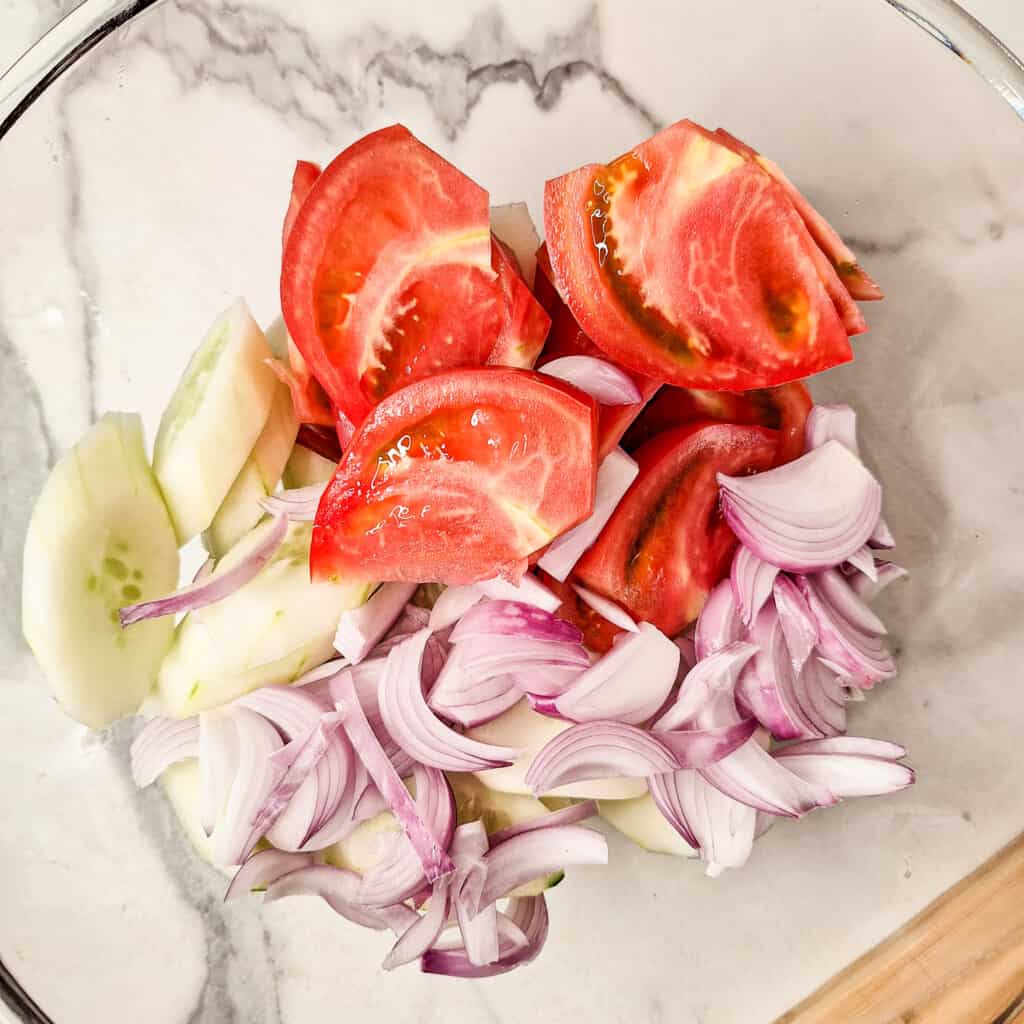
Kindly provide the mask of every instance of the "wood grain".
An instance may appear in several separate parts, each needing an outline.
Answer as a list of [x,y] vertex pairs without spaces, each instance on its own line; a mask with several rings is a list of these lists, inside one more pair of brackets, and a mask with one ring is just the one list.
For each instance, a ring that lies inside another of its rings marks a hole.
[[1024,1021],[1024,835],[969,875],[902,928],[777,1020],[776,1024],[1007,1024]]

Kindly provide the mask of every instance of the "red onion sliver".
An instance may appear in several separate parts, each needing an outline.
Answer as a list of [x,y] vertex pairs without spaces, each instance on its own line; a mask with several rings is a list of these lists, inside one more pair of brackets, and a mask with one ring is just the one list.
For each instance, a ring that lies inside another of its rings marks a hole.
[[428,625],[434,632],[454,624],[471,608],[483,599],[485,595],[477,584],[446,587],[438,597],[430,613]]
[[757,722],[752,719],[745,719],[735,723],[710,729],[689,729],[658,732],[658,739],[672,754],[681,768],[692,769],[702,768],[726,758],[746,743],[756,732]]
[[518,750],[481,743],[456,732],[439,720],[428,705],[423,695],[421,677],[421,659],[430,630],[424,629],[390,651],[378,691],[381,715],[389,732],[402,749],[420,763],[448,771],[478,771],[510,764],[521,754]]
[[335,675],[342,669],[351,665],[347,658],[339,657],[328,661],[310,670],[291,683],[290,687],[303,687],[329,679]]
[[905,748],[892,742],[868,738],[845,736],[836,736],[831,738],[803,741],[790,744],[774,752],[774,756],[781,758],[796,755],[823,755],[836,754],[896,761],[906,756],[907,752]]
[[813,405],[808,414],[805,427],[805,450],[809,451],[820,447],[829,441],[837,441],[855,455],[860,455],[856,429],[856,413],[849,405],[841,405]]
[[679,648],[655,627],[643,622],[636,632],[623,633],[618,636],[611,650],[579,675],[575,682],[553,702],[553,710],[558,716],[577,722],[612,719],[635,725],[646,721],[661,707],[675,682],[681,656]]
[[560,598],[530,574],[525,574],[516,585],[499,577],[474,584],[485,596],[494,600],[509,600],[534,605],[548,612],[555,612],[562,603]]
[[383,583],[361,607],[342,613],[334,642],[335,648],[353,664],[358,664],[373,650],[403,612],[416,589],[417,583]]
[[343,671],[332,683],[331,690],[337,709],[342,715],[342,722],[352,744],[378,789],[391,808],[420,859],[426,879],[431,882],[453,870],[453,865],[438,837],[434,835],[419,813],[409,794],[373,732],[356,696],[351,671]]
[[327,484],[319,483],[308,486],[287,490],[268,496],[260,501],[261,505],[270,515],[283,515],[291,522],[309,522],[315,519],[319,503]]
[[198,752],[200,779],[200,824],[207,836],[211,835],[222,812],[238,767],[237,733],[233,722],[231,707],[202,711],[198,717],[199,733]]
[[573,865],[607,864],[608,854],[605,837],[599,832],[576,825],[567,825],[523,833],[492,848],[486,855],[487,874],[480,902],[484,907],[529,881]]
[[382,966],[384,970],[391,970],[417,959],[429,950],[437,940],[444,928],[449,913],[450,875],[438,880],[434,883],[426,913],[418,916],[401,935],[383,962]]
[[725,518],[742,543],[765,561],[790,571],[803,572],[832,567],[844,561],[866,543],[878,520],[881,506],[881,487],[859,459],[839,442],[830,441],[790,463],[752,476],[734,478],[719,473],[720,498]]
[[639,778],[675,770],[682,766],[660,741],[649,733],[621,722],[594,721],[571,726],[548,742],[538,753],[528,770],[525,781],[535,793],[543,795],[562,785],[582,781],[624,777]]
[[521,602],[502,600],[490,600],[470,608],[462,617],[450,634],[450,642],[454,644],[483,636],[513,637],[559,643],[582,644],[582,634],[576,626],[535,606]]
[[[430,695],[429,704],[432,709],[445,718],[469,727],[493,720],[520,700],[522,695],[514,676],[507,674],[497,675],[460,689],[458,684],[466,680],[466,676],[457,676],[454,671],[449,675],[445,685],[435,686]],[[458,655],[454,654],[449,657],[449,663]]]
[[146,619],[193,611],[226,598],[254,578],[273,556],[285,537],[289,521],[283,516],[275,516],[256,545],[234,567],[222,572],[214,572],[168,596],[126,606],[119,610],[119,618],[122,628]]
[[271,686],[252,691],[233,702],[232,707],[243,707],[255,712],[267,719],[277,727],[286,740],[292,740],[306,733],[326,711],[330,710],[332,704],[318,700],[310,690],[283,686]]
[[735,599],[742,621],[749,626],[772,593],[772,586],[779,572],[778,568],[765,562],[744,546],[739,546],[732,562],[730,579]]
[[565,581],[572,569],[582,556],[595,542],[616,508],[638,475],[639,468],[636,462],[620,448],[616,448],[603,459],[598,469],[593,510],[588,518],[554,540],[538,561],[539,567],[561,582]]
[[780,759],[787,769],[805,781],[825,786],[838,798],[842,799],[891,793],[909,787],[915,780],[913,770],[901,764],[876,758],[833,753],[829,754],[792,754]]
[[557,358],[545,364],[539,372],[568,382],[591,396],[602,405],[635,405],[643,402],[643,397],[632,378],[616,366],[604,360],[591,356],[577,355]]
[[573,589],[584,602],[610,623],[629,632],[637,632],[639,628],[637,624],[629,614],[616,603],[578,584],[573,584]]
[[533,665],[512,674],[518,687],[523,693],[537,697],[558,697],[572,685],[585,668],[578,666],[553,666]]
[[865,545],[847,559],[848,564],[852,566],[868,577],[873,581],[877,580],[877,570],[874,555],[872,549],[867,545]]
[[270,903],[290,896],[310,894],[320,896],[336,913],[357,924],[376,930],[391,930],[401,936],[420,916],[409,907],[399,904],[378,908],[359,905],[354,900],[360,884],[359,876],[345,869],[318,864],[290,872],[271,883],[264,896],[264,903]]
[[255,889],[262,889],[293,871],[313,865],[315,861],[312,854],[289,852],[268,848],[252,854],[235,874],[223,898],[227,902],[248,894]]
[[908,576],[908,571],[902,567],[890,561],[878,560],[876,564],[876,570],[877,580],[872,580],[867,576],[858,573],[848,580],[848,584],[856,595],[864,602],[871,602],[891,583]]
[[805,599],[796,584],[788,576],[778,576],[773,587],[773,596],[775,609],[794,671],[800,672],[818,641],[818,631],[816,622]]
[[692,777],[699,777],[695,770],[684,770],[671,773],[664,773],[648,778],[649,793],[659,811],[671,827],[695,850],[699,850],[699,844],[691,828],[688,814],[692,813],[686,793],[687,787],[692,787]]
[[147,722],[133,741],[130,751],[131,767],[134,782],[140,789],[150,785],[171,765],[180,761],[197,757],[199,752],[199,727],[197,719],[191,718],[182,720],[160,717],[154,717]]
[[476,966],[493,963],[499,956],[499,935],[494,901],[481,907],[484,884],[488,868],[485,859],[489,846],[488,838],[482,822],[478,820],[458,827],[453,835],[451,853],[456,869],[452,885],[454,909],[468,959]]
[[586,800],[570,805],[559,810],[517,823],[496,831],[488,837],[492,848],[516,836],[531,831],[576,824],[598,814],[598,806],[595,800]]
[[[676,703],[654,724],[653,729],[658,733],[685,728],[695,725],[699,728],[716,728],[737,723],[742,719],[736,712],[733,692],[742,669],[757,652],[758,648],[752,643],[733,642],[699,661],[684,679]],[[726,713],[720,715],[716,713],[719,702],[724,705]]]
[[742,621],[730,580],[723,580],[712,589],[697,621],[694,636],[694,648],[697,661],[702,660],[731,644],[742,639],[744,633]]
[[896,541],[890,529],[884,519],[879,518],[874,530],[868,540],[869,546],[875,549],[893,549],[896,545]]

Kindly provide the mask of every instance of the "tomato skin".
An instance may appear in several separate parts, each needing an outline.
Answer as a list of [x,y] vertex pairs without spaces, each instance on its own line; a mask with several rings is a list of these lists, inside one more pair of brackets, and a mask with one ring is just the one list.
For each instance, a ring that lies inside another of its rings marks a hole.
[[602,654],[611,650],[615,640],[624,630],[608,621],[584,601],[573,588],[570,580],[561,581],[540,570],[540,580],[563,601],[555,615],[577,626],[583,635],[583,643],[591,651]]
[[719,510],[717,472],[737,475],[772,467],[778,437],[774,431],[758,426],[700,422],[666,431],[639,448],[634,456],[641,469],[596,542],[583,556],[573,572],[582,584],[626,607],[635,618],[652,623],[668,635],[675,636],[698,615],[711,588],[726,575],[737,541]]
[[342,576],[360,579],[469,583],[499,575],[516,581],[526,569],[529,556],[592,512],[596,473],[597,408],[592,398],[561,382],[526,370],[492,367],[450,371],[412,384],[383,399],[357,430],[321,500],[314,525],[310,561],[314,580]]
[[776,465],[782,465],[804,454],[806,419],[813,403],[806,386],[800,381],[776,387],[739,393],[692,390],[667,386],[649,403],[623,439],[623,447],[631,452],[662,432],[692,422],[707,420],[745,425],[758,425],[777,430],[779,435]]
[[281,280],[281,305],[291,336],[333,403],[357,425],[379,400],[408,383],[454,367],[482,365],[494,347],[503,311],[491,258],[488,193],[397,124],[366,135],[342,152],[325,168],[299,209],[285,248]]
[[496,343],[487,360],[487,364],[532,369],[543,347],[551,325],[551,318],[526,284],[514,254],[502,241],[492,234],[492,265],[498,276],[498,283],[503,297],[504,315]]
[[299,210],[321,173],[321,169],[319,165],[309,161],[299,160],[296,164],[293,174],[291,194],[282,229],[282,251],[286,245]]
[[607,166],[588,165],[545,184],[545,228],[555,283],[584,332],[620,365],[668,384],[717,390],[744,390],[791,382],[852,359],[847,334],[808,249],[807,229],[782,186],[758,166],[685,120],[669,127]]

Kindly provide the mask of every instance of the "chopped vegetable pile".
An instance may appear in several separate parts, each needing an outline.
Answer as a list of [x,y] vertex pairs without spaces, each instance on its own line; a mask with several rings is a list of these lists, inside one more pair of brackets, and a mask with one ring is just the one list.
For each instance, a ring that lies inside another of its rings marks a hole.
[[[38,501],[25,546],[24,630],[62,706],[91,728],[134,713],[145,717],[130,754],[139,787],[161,780],[199,853],[233,875],[225,897],[317,895],[348,921],[396,936],[383,964],[472,979],[502,973],[534,960],[548,936],[546,893],[571,868],[608,862],[606,836],[583,823],[597,815],[648,850],[700,858],[710,876],[746,863],[767,816],[799,817],[847,798],[893,793],[915,781],[896,743],[848,736],[846,705],[897,671],[871,600],[905,571],[878,555],[895,544],[882,516],[882,488],[860,458],[852,409],[813,404],[803,378],[852,359],[849,337],[867,330],[856,301],[882,298],[877,284],[776,165],[727,133],[680,121],[607,164],[581,167],[546,183],[542,245],[523,205],[489,210],[487,192],[398,125],[364,136],[323,168],[299,161],[284,222],[280,322],[262,332],[241,300],[219,317],[194,355],[163,416],[150,465],[137,415],[107,414],[57,466]],[[179,547],[200,535],[209,559],[179,590]]]

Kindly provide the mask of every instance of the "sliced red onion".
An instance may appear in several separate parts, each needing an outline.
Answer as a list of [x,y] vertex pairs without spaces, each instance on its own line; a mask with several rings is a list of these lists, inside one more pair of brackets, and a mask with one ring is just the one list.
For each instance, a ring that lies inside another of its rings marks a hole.
[[455,913],[468,959],[473,964],[478,966],[493,963],[499,958],[499,940],[496,905],[493,901],[482,905],[483,889],[488,869],[485,857],[489,847],[488,838],[482,822],[478,820],[458,827],[453,836],[451,853],[456,869],[452,887]]
[[384,970],[391,970],[417,959],[429,950],[437,940],[443,930],[449,913],[450,899],[450,876],[445,876],[434,883],[426,913],[417,917],[402,934],[385,959],[382,965]]
[[680,680],[695,665],[697,660],[695,646],[695,642],[692,636],[683,635],[679,635],[672,640],[680,650],[681,655],[680,668]]
[[606,841],[602,833],[575,824],[552,828],[523,833],[492,848],[486,855],[487,872],[480,903],[485,906],[506,895],[527,882],[570,866],[594,864],[607,864],[608,854]]
[[292,683],[291,687],[303,687],[329,679],[335,675],[342,669],[352,665],[347,658],[338,657],[315,667],[302,675]]
[[892,793],[910,786],[915,780],[913,769],[901,764],[876,758],[833,753],[823,754],[787,754],[778,758],[787,769],[805,781],[826,787],[838,798],[843,799]]
[[[368,905],[386,905],[404,900],[415,894],[424,885],[424,868],[419,856],[407,835],[398,835],[382,861],[364,876],[357,900]],[[416,795],[415,808],[421,819],[427,824],[432,835],[436,836],[442,849],[448,849],[455,825],[456,813],[454,797],[446,777],[438,770],[417,765],[413,770]]]
[[810,656],[818,640],[818,628],[810,609],[798,586],[787,576],[778,576],[773,587],[773,601],[794,671],[799,673]]
[[435,631],[454,625],[471,608],[483,599],[485,595],[477,584],[446,587],[438,597],[430,613],[428,626]]
[[896,674],[895,665],[877,630],[881,623],[842,579],[841,574],[834,571],[799,578],[798,581],[817,624],[819,636],[818,647],[823,660],[856,686],[867,688]]
[[415,911],[401,903],[384,907],[367,907],[354,902],[360,883],[359,876],[348,870],[319,864],[290,872],[271,883],[264,896],[265,904],[296,895],[318,895],[339,915],[359,925],[377,930],[391,930],[401,936],[420,917]]
[[654,775],[648,779],[649,792],[655,805],[664,818],[686,843],[694,849],[699,851],[699,843],[691,828],[689,817],[692,813],[687,787],[692,787],[690,781],[692,776],[700,777],[694,769]]
[[377,645],[403,612],[417,587],[416,583],[396,583],[383,583],[368,600],[358,608],[342,613],[334,642],[335,649],[353,664],[361,662]]
[[893,549],[896,545],[896,541],[890,529],[884,519],[880,518],[876,524],[875,528],[868,540],[869,546],[875,549]]
[[638,475],[639,468],[636,462],[620,448],[615,448],[601,462],[597,473],[593,511],[585,520],[552,542],[538,562],[539,567],[561,582],[565,581],[572,569],[582,556],[595,542],[616,508]]
[[771,596],[773,584],[779,573],[778,568],[765,562],[744,546],[739,546],[733,560],[730,578],[735,600],[744,624],[751,625],[766,601]]
[[425,629],[399,645],[389,653],[385,670],[380,682],[378,693],[381,715],[391,736],[413,759],[423,764],[449,771],[479,771],[512,764],[521,752],[516,749],[481,743],[456,732],[439,720],[429,707],[423,695],[421,676],[421,662],[429,631]]
[[235,706],[229,712],[236,731],[237,766],[222,816],[212,835],[211,855],[214,863],[225,865],[242,864],[261,835],[252,824],[277,780],[277,774],[270,756],[282,746],[280,734],[272,724],[260,715],[246,708]]
[[500,957],[496,962],[488,965],[475,965],[470,962],[464,947],[430,949],[421,959],[421,969],[424,973],[463,978],[479,978],[495,976],[510,971],[535,959],[545,943],[548,932],[548,915],[543,895],[511,900],[506,913],[497,913]]
[[223,898],[227,902],[248,894],[254,889],[263,889],[292,871],[311,866],[315,861],[312,854],[289,852],[268,848],[252,854],[235,874]]
[[630,615],[616,603],[578,584],[573,584],[573,589],[586,604],[613,625],[629,632],[638,632],[639,626]]
[[908,575],[908,571],[902,567],[890,561],[878,560],[876,564],[876,573],[877,579],[873,580],[862,574],[856,574],[847,581],[854,593],[864,602],[871,602],[891,583]]
[[138,787],[143,788],[151,784],[171,765],[183,760],[199,757],[199,726],[196,718],[178,720],[156,716],[145,724],[131,745],[130,755],[133,780]]
[[357,698],[351,672],[347,670],[339,674],[332,683],[331,690],[337,709],[342,715],[342,722],[352,744],[375,784],[394,813],[405,834],[409,839],[421,863],[428,882],[432,882],[453,870],[453,865],[445,850],[446,842],[434,834],[420,815],[408,792],[373,732]]
[[572,726],[552,739],[537,753],[524,779],[534,793],[545,794],[562,785],[580,781],[626,777],[639,778],[675,770],[682,766],[660,741],[649,733],[621,722],[593,721]]
[[534,605],[548,612],[555,612],[562,603],[560,598],[530,574],[525,574],[517,585],[498,577],[475,584],[485,596],[494,600],[509,600]]
[[290,522],[307,522],[315,519],[320,500],[326,487],[326,483],[317,483],[309,486],[287,490],[261,499],[260,504],[269,514],[285,516]]
[[453,674],[459,677],[458,686],[463,689],[468,679],[480,681],[502,674],[512,673],[519,677],[540,669],[546,674],[550,670],[579,671],[589,666],[590,660],[584,648],[576,643],[567,644],[512,637],[490,637],[482,636],[461,641],[453,646],[453,650],[438,678],[436,685],[447,684],[448,677]]
[[753,643],[733,642],[699,661],[684,679],[675,704],[656,721],[652,728],[658,733],[689,728],[714,728],[736,724],[743,719],[736,712],[733,694],[742,669],[759,650]]
[[805,426],[805,450],[809,451],[821,447],[829,441],[837,441],[855,455],[859,455],[856,425],[856,413],[849,405],[813,405],[808,414]]
[[534,665],[511,674],[521,692],[534,697],[549,698],[558,697],[572,685],[584,669],[580,665],[567,666],[552,666]]
[[491,834],[489,840],[492,848],[516,836],[527,832],[568,825],[576,824],[598,814],[598,806],[595,800],[583,800],[555,811],[508,826]]
[[292,740],[306,733],[318,720],[322,714],[331,709],[331,704],[318,700],[308,688],[300,689],[284,686],[271,686],[252,691],[238,699],[230,706],[246,708],[257,713],[275,725],[286,740]]
[[502,600],[490,600],[470,608],[462,617],[451,633],[450,642],[454,644],[470,639],[486,636],[512,637],[561,643],[582,644],[582,634],[576,626],[535,606],[521,602]]
[[688,729],[659,732],[658,739],[670,752],[682,768],[701,768],[726,758],[750,740],[757,730],[757,722],[749,718],[728,725],[707,729]]
[[231,569],[220,573],[215,572],[167,596],[126,606],[119,610],[119,620],[123,628],[139,621],[196,610],[226,598],[254,578],[277,551],[286,534],[288,523],[284,516],[275,516],[257,545]]
[[[514,676],[507,674],[496,675],[476,683],[452,671],[442,685],[436,685],[430,693],[429,706],[444,718],[469,727],[493,720],[520,700],[522,695]],[[460,683],[468,683],[461,688]],[[449,660],[457,656],[453,654]]]
[[643,398],[633,379],[621,369],[605,360],[590,356],[578,355],[557,358],[545,364],[539,372],[568,382],[591,396],[602,405],[635,405],[643,402]]
[[694,648],[697,662],[706,658],[727,646],[742,639],[744,633],[742,621],[732,586],[729,580],[723,580],[712,589],[697,621],[694,636]]
[[865,545],[847,559],[848,564],[854,567],[866,576],[873,581],[877,580],[877,572],[874,555],[871,547]]
[[201,712],[198,717],[199,731],[198,754],[200,778],[200,823],[207,837],[212,834],[223,809],[238,767],[237,733],[234,724],[230,707]]
[[881,487],[859,459],[839,442],[829,441],[793,462],[753,476],[731,477],[718,473],[722,509],[730,526],[745,546],[765,561],[788,571],[805,572],[839,565],[866,543],[878,520],[881,506]]
[[774,752],[774,756],[782,757],[807,754],[812,755],[820,755],[833,754],[860,757],[868,757],[883,760],[897,761],[905,757],[907,753],[906,749],[900,745],[887,741],[868,738],[845,736],[837,736],[823,739],[801,741],[787,745]]
[[[633,725],[646,721],[661,707],[676,680],[681,655],[678,647],[654,626],[642,622],[636,632],[621,633],[616,639],[611,650],[579,675],[575,682],[551,703],[556,715],[577,722],[613,719]],[[536,708],[541,710],[548,705],[546,701]]]

